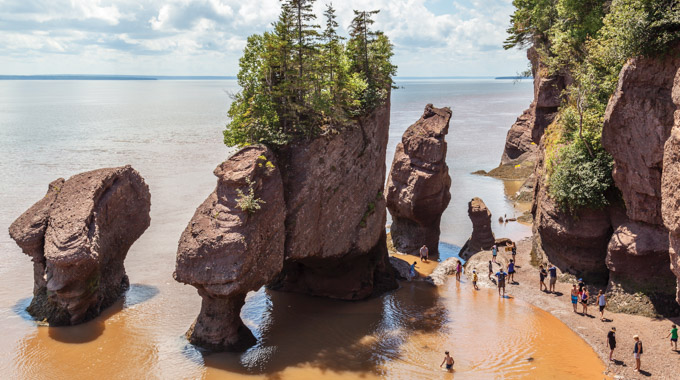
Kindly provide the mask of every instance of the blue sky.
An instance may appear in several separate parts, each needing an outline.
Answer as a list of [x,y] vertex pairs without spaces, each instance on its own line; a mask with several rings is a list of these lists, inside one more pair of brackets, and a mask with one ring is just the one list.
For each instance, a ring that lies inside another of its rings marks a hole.
[[[223,75],[236,75],[238,68],[238,60],[248,35],[262,32],[277,18],[280,0],[117,0],[0,0],[0,75],[58,74]],[[398,76],[483,76],[512,75],[524,70],[527,65],[525,52],[516,50],[506,51],[501,47],[513,8],[510,0],[335,0],[333,4],[338,11],[340,24],[343,29],[350,23],[353,9],[380,9],[375,26],[386,33],[395,45],[395,62],[399,67]],[[326,1],[318,0],[315,7],[320,15]]]

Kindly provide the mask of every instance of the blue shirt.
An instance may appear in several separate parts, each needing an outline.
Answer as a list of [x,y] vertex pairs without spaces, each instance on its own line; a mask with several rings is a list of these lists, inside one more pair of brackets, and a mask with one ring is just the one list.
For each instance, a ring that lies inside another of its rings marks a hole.
[[509,272],[514,271],[514,263],[510,263],[508,266],[508,270]]
[[506,273],[504,272],[497,272],[496,275],[500,281],[504,281],[506,276]]
[[553,266],[554,267],[549,268],[550,276],[551,277],[556,277],[556,272],[557,268]]

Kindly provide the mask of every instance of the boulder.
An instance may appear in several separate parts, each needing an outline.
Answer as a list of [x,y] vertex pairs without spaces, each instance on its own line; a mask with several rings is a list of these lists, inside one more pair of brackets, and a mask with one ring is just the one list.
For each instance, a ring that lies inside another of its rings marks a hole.
[[441,286],[445,284],[449,276],[455,274],[459,259],[451,257],[438,264],[437,266],[431,274],[425,278],[425,281],[435,286]]
[[347,300],[358,300],[398,287],[388,259],[385,228],[386,212],[383,190],[386,170],[385,161],[389,129],[390,105],[389,100],[385,104],[337,133],[319,137],[309,141],[299,141],[280,148],[276,155],[281,167],[287,214],[286,219],[285,259],[281,276],[269,287],[276,289]]
[[34,261],[34,297],[27,310],[35,319],[47,321],[51,325],[73,325],[92,319],[122,296],[129,286],[129,281],[124,269],[124,260],[130,247],[142,234],[150,224],[150,195],[148,187],[139,173],[129,166],[114,168],[101,169],[76,175],[67,180],[59,179],[50,184],[47,195],[30,208],[10,226],[10,235]]
[[529,109],[525,110],[521,116],[517,118],[516,122],[511,127],[507,134],[505,146],[501,161],[501,165],[510,164],[516,162],[521,162],[530,158],[537,151],[537,146],[533,140],[532,133],[535,122],[535,104],[531,104]]
[[180,238],[174,275],[175,280],[195,287],[203,299],[200,314],[186,335],[191,343],[216,351],[240,351],[256,343],[253,335],[243,323],[239,314],[248,292],[257,290],[274,279],[282,269],[284,257],[285,229],[284,224],[286,213],[281,175],[272,150],[260,145],[243,148],[217,167],[214,172],[218,179],[216,189],[198,208]]
[[410,266],[409,262],[408,262],[403,259],[392,256],[390,256],[389,259],[390,264],[394,270],[396,275],[399,279],[404,280],[409,279]]
[[441,216],[452,198],[449,191],[451,182],[446,161],[447,145],[444,137],[448,132],[451,110],[447,108],[435,108],[432,104],[428,104],[421,118],[404,132],[401,142],[397,146],[392,166],[386,186],[386,195],[387,207],[392,216],[392,224],[390,230],[393,244],[397,251],[415,255],[424,244],[428,247],[430,256],[438,257],[438,248]]
[[627,213],[631,220],[659,225],[663,224],[661,213],[661,180],[663,167],[664,145],[670,135],[676,108],[671,95],[675,76],[680,66],[680,57],[666,59],[632,59],[623,68],[620,74],[617,89],[607,105],[602,135],[603,146],[614,158],[613,176],[617,187],[621,190],[627,209]]
[[482,199],[476,197],[471,200],[468,205],[468,214],[473,225],[473,230],[471,236],[462,247],[460,251],[460,256],[466,260],[479,251],[491,249],[496,242],[494,234],[491,228],[491,213],[486,206]]

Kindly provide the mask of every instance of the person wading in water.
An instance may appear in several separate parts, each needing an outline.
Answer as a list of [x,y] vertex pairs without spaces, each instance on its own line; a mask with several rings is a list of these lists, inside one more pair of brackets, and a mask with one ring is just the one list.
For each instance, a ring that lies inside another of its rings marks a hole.
[[449,351],[445,351],[445,357],[443,361],[440,365],[441,368],[445,363],[446,365],[446,370],[451,371],[453,370],[454,360],[451,356],[450,357]]

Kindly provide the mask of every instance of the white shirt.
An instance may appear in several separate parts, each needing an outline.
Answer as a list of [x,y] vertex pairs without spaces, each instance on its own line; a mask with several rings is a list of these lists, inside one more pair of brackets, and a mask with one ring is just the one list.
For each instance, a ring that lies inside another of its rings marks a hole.
[[605,295],[603,294],[598,297],[599,305],[600,306],[605,306]]

